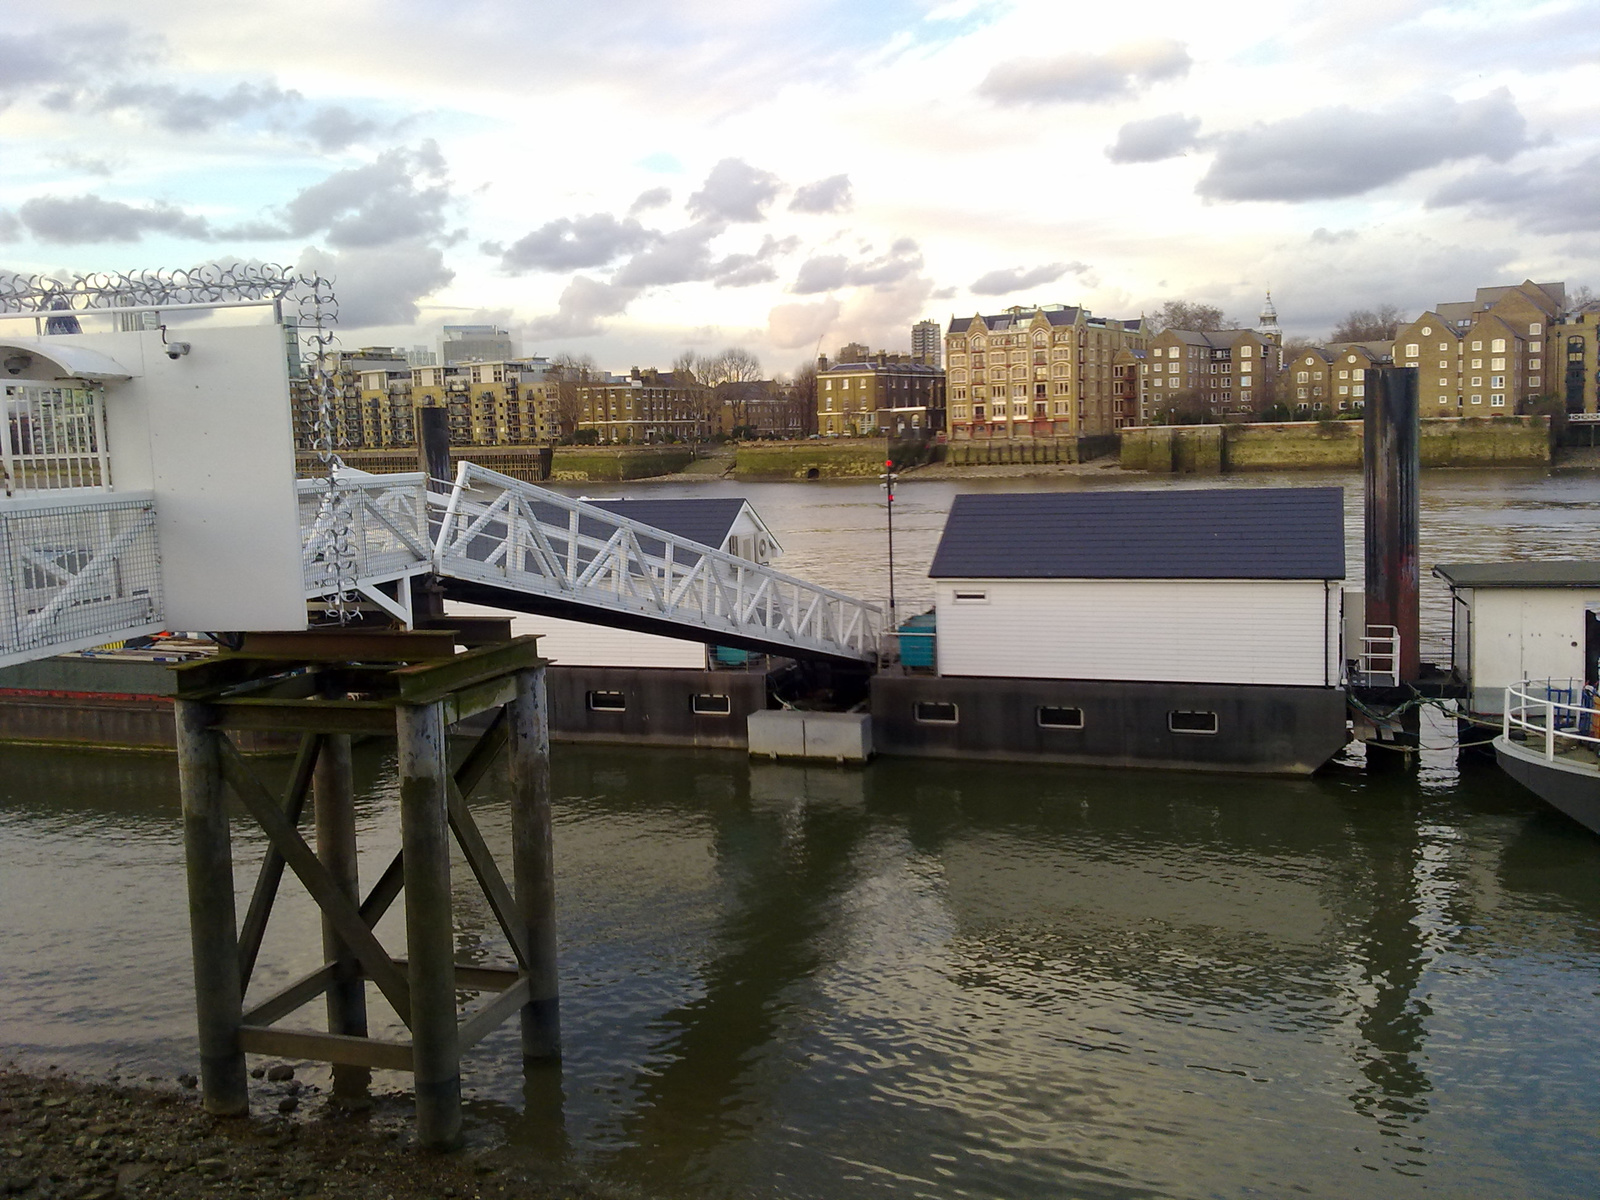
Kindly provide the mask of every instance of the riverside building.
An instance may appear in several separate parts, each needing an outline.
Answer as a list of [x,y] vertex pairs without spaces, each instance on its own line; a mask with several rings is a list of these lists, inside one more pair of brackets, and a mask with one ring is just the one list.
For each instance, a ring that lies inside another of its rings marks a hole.
[[1082,307],[1054,304],[1031,308],[1016,306],[999,314],[950,319],[945,341],[950,433],[953,439],[1057,437],[1102,435],[1138,422],[1137,401],[1117,391],[1115,370],[1119,351],[1144,351],[1150,340],[1143,319],[1124,320],[1096,317]]

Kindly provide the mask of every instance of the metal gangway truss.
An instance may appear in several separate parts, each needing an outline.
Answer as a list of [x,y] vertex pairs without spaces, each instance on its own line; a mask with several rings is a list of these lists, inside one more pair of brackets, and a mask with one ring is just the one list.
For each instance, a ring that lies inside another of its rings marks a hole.
[[820,586],[755,562],[464,461],[449,493],[428,496],[438,517],[432,563],[448,598],[778,654],[870,661],[876,657],[884,616],[879,606]]

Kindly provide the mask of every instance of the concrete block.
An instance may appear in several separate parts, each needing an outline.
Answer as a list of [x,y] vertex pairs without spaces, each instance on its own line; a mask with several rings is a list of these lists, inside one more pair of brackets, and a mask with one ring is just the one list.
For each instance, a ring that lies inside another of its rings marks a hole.
[[787,757],[802,758],[805,754],[805,713],[791,710],[765,710],[749,714],[747,721],[748,752],[754,756]]
[[872,755],[871,716],[865,713],[806,713],[804,724],[804,753],[807,758],[865,762]]
[[864,762],[872,755],[871,718],[867,713],[823,713],[788,710],[769,710],[750,714],[747,723],[749,753],[753,756],[820,759],[836,761]]

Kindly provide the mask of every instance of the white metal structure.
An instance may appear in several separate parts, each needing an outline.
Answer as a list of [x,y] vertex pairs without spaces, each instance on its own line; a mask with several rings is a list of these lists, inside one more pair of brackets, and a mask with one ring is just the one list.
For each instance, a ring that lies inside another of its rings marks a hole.
[[163,627],[162,585],[154,498],[148,493],[85,495],[69,493],[0,503],[0,666],[156,631]]
[[1525,749],[1537,746],[1548,763],[1564,753],[1587,753],[1588,765],[1592,770],[1596,753],[1600,751],[1600,711],[1591,692],[1586,698],[1582,680],[1555,680],[1521,681],[1505,689],[1502,734],[1508,740],[1521,733]]
[[428,527],[426,476],[421,473],[378,475],[340,469],[331,490],[326,480],[300,480],[297,484],[302,542],[302,568],[305,600],[314,600],[335,591],[355,592],[409,625],[412,619],[409,579],[433,570],[433,550]]
[[1398,628],[1391,625],[1367,625],[1361,641],[1361,650],[1356,662],[1361,684],[1370,686],[1375,685],[1399,686],[1401,640]]
[[105,432],[103,387],[91,384],[54,386],[14,383],[4,385],[3,407],[0,411],[0,488],[6,499],[40,495],[63,489],[86,488],[109,490],[111,475]]
[[874,659],[884,619],[881,608],[784,574],[769,567],[614,514],[603,509],[463,461],[449,497],[430,495],[430,501],[445,511],[435,542],[435,569],[439,575],[559,603],[566,611],[591,611],[602,624],[607,616],[641,619],[655,628],[705,640],[749,642],[775,653],[802,652],[859,660]]

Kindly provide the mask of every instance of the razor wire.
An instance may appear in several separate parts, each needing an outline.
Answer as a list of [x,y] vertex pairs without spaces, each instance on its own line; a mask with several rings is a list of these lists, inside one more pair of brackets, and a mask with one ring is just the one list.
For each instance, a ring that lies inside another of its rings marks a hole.
[[61,279],[39,274],[0,274],[0,313],[59,313],[145,306],[201,304],[259,300],[274,301],[278,318],[286,322],[285,309],[293,305],[297,356],[313,406],[313,449],[325,472],[319,519],[329,534],[322,566],[326,618],[345,624],[357,614],[357,568],[350,502],[338,487],[338,470],[344,465],[338,451],[346,443],[336,413],[336,358],[338,303],[330,279],[271,263],[236,262],[207,264],[187,269],[153,269],[124,272],[97,272]]

